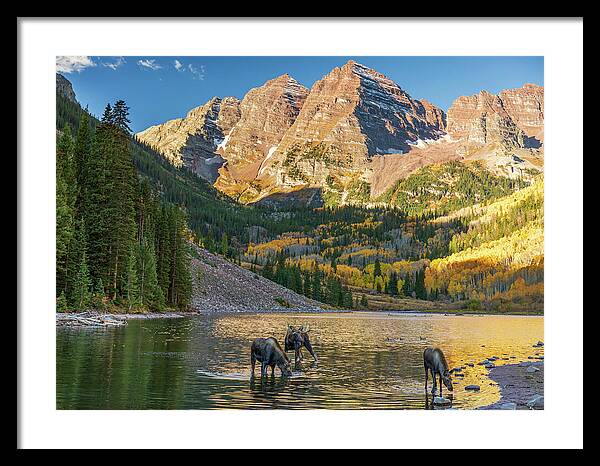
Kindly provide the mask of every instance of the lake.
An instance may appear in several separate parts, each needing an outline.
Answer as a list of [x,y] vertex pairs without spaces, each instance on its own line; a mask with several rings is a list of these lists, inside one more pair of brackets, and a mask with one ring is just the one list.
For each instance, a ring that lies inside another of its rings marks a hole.
[[[530,356],[543,356],[543,348],[531,347],[539,340],[543,340],[543,316],[500,316],[370,313],[353,312],[320,314],[269,314],[203,315],[182,318],[130,320],[127,326],[103,329],[81,329],[57,328],[56,409],[250,409],[273,408],[298,409],[431,409],[431,395],[425,396],[424,385],[423,350],[428,346],[437,346],[443,349],[450,368],[475,363],[463,371],[464,377],[453,376],[452,408],[471,409],[491,404],[499,400],[499,387],[487,377],[488,370],[476,363],[491,356],[499,357],[495,365],[524,361]],[[256,377],[250,378],[250,346],[254,338],[275,336],[281,344],[288,324],[310,326],[311,341],[319,359],[316,365],[305,349],[303,361],[290,378],[283,378],[277,368],[275,378],[260,379],[260,364],[256,368]],[[475,383],[482,388],[477,392],[465,391],[464,386]],[[444,388],[444,397],[450,393]]]

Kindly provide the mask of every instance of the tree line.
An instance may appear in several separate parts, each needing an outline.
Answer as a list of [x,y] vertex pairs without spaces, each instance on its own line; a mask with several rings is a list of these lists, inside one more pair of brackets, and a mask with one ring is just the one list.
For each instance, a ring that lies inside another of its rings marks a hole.
[[[134,165],[129,115],[129,109],[124,101],[118,100],[112,105],[107,105],[100,121],[94,121],[86,111],[79,112],[79,121],[74,110],[56,112],[69,117],[59,133],[56,151],[56,277],[57,309],[62,310],[78,310],[116,307],[129,310],[183,308],[189,306],[191,294],[190,256],[186,215],[179,207],[161,200],[147,180],[139,178]],[[77,127],[75,136],[70,130]]]

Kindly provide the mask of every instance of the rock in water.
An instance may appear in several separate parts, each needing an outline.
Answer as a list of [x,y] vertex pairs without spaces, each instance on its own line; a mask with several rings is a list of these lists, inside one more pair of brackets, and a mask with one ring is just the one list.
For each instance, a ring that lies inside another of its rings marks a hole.
[[513,402],[506,402],[508,403],[504,403],[498,408],[501,410],[516,410],[517,405]]
[[544,397],[541,395],[536,395],[531,399],[527,402],[527,406],[531,409],[543,409],[544,407]]
[[465,390],[479,391],[481,386],[477,385],[472,384],[474,385],[469,385],[465,386]]
[[447,406],[451,404],[451,400],[444,397],[436,396],[435,398],[434,396],[433,404],[436,405],[443,406]]
[[539,368],[532,365],[529,365],[526,370],[526,372],[531,373],[538,372],[540,370]]

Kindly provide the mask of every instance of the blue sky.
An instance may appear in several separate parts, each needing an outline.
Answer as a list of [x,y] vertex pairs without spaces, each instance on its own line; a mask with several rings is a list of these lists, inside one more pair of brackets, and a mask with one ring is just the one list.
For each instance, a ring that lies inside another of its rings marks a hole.
[[212,97],[234,96],[241,99],[248,90],[286,72],[309,88],[336,66],[341,66],[351,58],[388,76],[413,97],[419,99],[424,98],[446,110],[457,96],[474,94],[483,89],[495,94],[503,89],[521,86],[526,83],[544,84],[543,57],[377,57],[371,56],[321,57],[95,57],[57,57],[57,70],[71,81],[79,102],[96,115],[100,115],[107,102],[124,99],[131,108],[132,129],[136,132],[167,120],[184,116],[190,109],[203,104]]

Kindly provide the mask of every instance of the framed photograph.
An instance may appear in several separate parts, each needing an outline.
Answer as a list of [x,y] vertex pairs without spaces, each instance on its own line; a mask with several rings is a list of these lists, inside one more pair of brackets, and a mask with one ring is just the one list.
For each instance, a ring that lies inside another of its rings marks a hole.
[[[18,439],[21,447],[270,448],[292,448],[433,447],[421,433],[435,423],[436,448],[470,447],[503,433],[503,447],[582,447],[582,323],[583,21],[575,18],[562,20],[215,20],[18,20],[18,170],[19,310]],[[575,369],[567,381],[557,372],[566,364]],[[266,444],[248,431],[269,432]],[[532,425],[539,444],[529,446]],[[93,432],[105,431],[100,445]],[[473,40],[484,29],[486,40]]]

